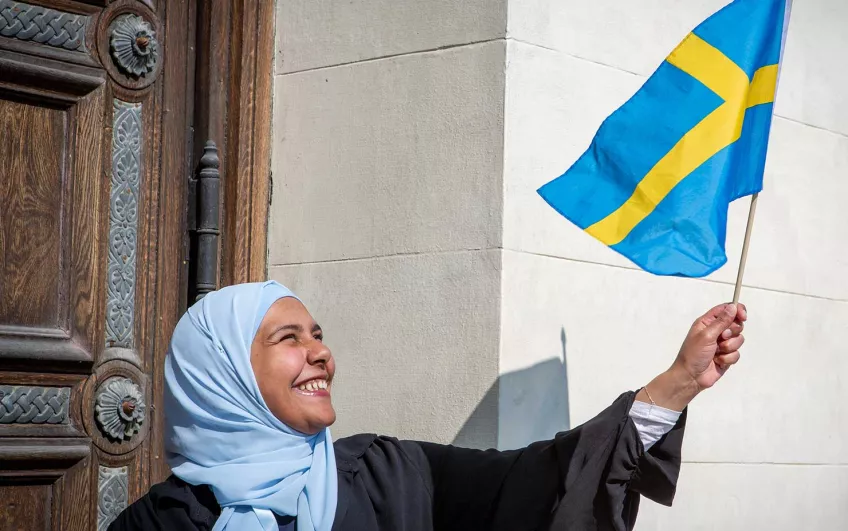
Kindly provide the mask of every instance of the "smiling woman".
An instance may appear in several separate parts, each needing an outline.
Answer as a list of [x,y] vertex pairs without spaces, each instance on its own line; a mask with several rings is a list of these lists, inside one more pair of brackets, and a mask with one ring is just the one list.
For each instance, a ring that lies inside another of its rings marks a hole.
[[336,419],[331,399],[335,362],[318,325],[295,294],[274,281],[233,286],[208,295],[184,314],[174,333],[165,366],[166,451],[174,476],[153,488],[118,517],[109,530],[321,531],[622,530],[634,528],[640,494],[669,506],[673,498],[680,464],[686,405],[703,389],[710,387],[738,360],[746,312],[743,305],[718,305],[696,321],[671,367],[638,391],[624,393],[610,407],[582,426],[514,452],[482,451],[362,434],[332,442],[329,427]]

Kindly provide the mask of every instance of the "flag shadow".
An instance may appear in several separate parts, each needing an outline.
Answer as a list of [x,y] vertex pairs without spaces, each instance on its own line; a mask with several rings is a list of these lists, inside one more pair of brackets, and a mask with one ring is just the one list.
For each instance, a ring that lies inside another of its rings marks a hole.
[[491,386],[452,441],[454,445],[473,448],[489,448],[493,446],[493,434],[495,434],[497,448],[503,450],[523,447],[535,441],[549,439],[559,432],[570,429],[568,379],[565,330],[561,329],[562,356],[544,361],[527,368],[501,375]]

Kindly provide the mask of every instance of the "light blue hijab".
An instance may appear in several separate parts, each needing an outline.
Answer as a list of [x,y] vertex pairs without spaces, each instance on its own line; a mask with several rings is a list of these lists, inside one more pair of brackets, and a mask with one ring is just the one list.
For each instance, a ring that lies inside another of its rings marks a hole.
[[223,511],[212,531],[278,531],[274,514],[297,516],[297,531],[331,531],[337,503],[337,472],[330,431],[326,429],[313,436],[301,434],[277,419],[268,408],[260,393],[250,362],[250,347],[264,315],[277,299],[296,296],[281,284],[271,281],[231,286],[209,294],[188,310],[176,327],[165,363],[165,405],[166,425],[165,446],[168,464],[176,476],[193,485],[209,485]]

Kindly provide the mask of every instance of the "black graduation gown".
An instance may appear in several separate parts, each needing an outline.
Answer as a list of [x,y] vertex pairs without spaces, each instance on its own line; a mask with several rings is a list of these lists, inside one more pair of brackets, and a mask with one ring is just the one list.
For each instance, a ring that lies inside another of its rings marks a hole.
[[[515,531],[519,530],[578,531],[631,530],[635,522],[640,494],[667,506],[672,502],[678,477],[686,412],[674,428],[646,453],[628,412],[636,394],[631,392],[621,396],[611,406],[580,427],[559,434],[552,440],[535,443],[524,449],[512,451],[480,451],[430,443],[406,441],[372,435],[357,435],[334,442],[339,480],[338,506],[333,531]],[[109,527],[110,531],[161,530],[210,530],[221,510],[208,486],[191,486],[172,476],[133,504]]]

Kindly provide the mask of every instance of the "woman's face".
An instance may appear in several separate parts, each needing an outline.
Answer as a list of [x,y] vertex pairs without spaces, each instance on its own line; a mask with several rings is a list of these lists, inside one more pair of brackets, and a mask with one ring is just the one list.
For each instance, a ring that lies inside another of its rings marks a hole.
[[301,302],[293,298],[284,298],[276,301],[265,315],[251,346],[251,363],[261,394],[272,413],[288,426],[304,434],[314,434],[335,422],[336,415],[331,402],[330,390],[335,368],[335,363],[331,352],[323,343],[323,332]]

